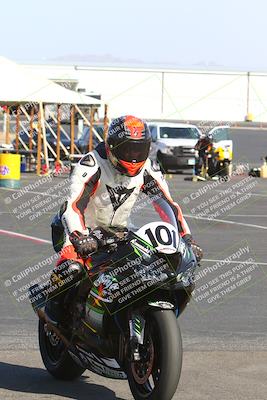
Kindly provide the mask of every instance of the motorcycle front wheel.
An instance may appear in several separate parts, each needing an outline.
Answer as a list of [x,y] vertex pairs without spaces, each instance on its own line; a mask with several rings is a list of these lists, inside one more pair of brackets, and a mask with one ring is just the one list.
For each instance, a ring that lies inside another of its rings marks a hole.
[[76,379],[82,375],[85,369],[76,364],[67,351],[65,346],[61,340],[54,333],[50,332],[46,332],[45,323],[41,320],[39,320],[39,344],[41,356],[44,364],[47,370],[54,378],[62,380],[70,381]]
[[150,400],[171,400],[176,391],[180,377],[182,365],[182,341],[180,331],[175,314],[169,310],[153,310],[147,315],[145,329],[144,344],[140,346],[140,361],[128,361],[127,370],[128,380],[131,391],[135,400],[139,400],[143,399]]

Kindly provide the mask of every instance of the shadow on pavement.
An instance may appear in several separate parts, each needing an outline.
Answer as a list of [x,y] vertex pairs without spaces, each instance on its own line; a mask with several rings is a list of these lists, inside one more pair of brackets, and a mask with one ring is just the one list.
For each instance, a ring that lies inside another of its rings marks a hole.
[[67,398],[81,400],[127,400],[125,399],[117,398],[114,392],[106,387],[88,382],[88,378],[82,376],[80,379],[70,382],[56,380],[52,377],[44,370],[40,368],[35,368],[0,362],[0,388],[16,392],[39,394],[51,394],[61,396]]

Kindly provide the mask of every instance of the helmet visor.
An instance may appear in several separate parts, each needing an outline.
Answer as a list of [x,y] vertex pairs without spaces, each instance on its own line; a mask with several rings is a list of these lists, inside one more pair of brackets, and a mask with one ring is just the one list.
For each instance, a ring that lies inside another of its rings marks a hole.
[[118,160],[122,160],[128,162],[136,162],[136,163],[144,161],[148,158],[150,147],[150,141],[141,141],[125,140],[125,141],[112,148],[112,152],[114,155]]

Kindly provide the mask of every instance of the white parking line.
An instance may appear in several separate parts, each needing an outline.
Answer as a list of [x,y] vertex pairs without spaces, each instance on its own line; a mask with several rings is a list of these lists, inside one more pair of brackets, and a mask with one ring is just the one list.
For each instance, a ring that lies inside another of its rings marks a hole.
[[253,214],[255,215],[249,214],[232,214],[228,216],[231,217],[252,217],[267,218],[267,215],[262,215],[256,214],[258,215]]
[[50,244],[53,242],[43,239],[32,236],[27,235],[18,233],[16,232],[0,229],[0,234],[6,235],[8,236],[20,238],[26,240],[34,241],[36,243],[41,243]]
[[[217,259],[203,259],[205,258],[201,259],[206,262],[221,262],[225,260],[221,259],[223,260]],[[246,264],[251,264],[251,261],[230,261],[230,263],[241,264],[239,263]],[[258,265],[262,265],[266,266],[267,264],[267,263],[262,262],[258,262],[256,261],[254,262]]]
[[200,217],[188,214],[184,214],[185,217],[190,218],[202,220],[206,220],[210,222],[219,222],[227,224],[239,225],[243,226],[250,227],[267,230],[267,226],[263,226],[254,224],[250,224],[239,222],[226,220],[211,218],[204,217]]
[[267,197],[267,194],[251,193],[252,196]]

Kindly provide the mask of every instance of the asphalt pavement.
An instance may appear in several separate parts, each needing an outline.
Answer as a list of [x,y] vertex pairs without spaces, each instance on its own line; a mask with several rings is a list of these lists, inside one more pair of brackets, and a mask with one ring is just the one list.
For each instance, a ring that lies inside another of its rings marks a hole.
[[[247,177],[249,166],[260,164],[260,158],[267,149],[267,132],[234,130],[233,135],[236,159],[233,178],[228,182],[211,181],[194,183],[189,180],[189,174],[175,174],[166,176],[173,197],[181,206],[195,238],[204,250],[204,259],[198,274],[197,286],[191,303],[178,320],[181,327],[185,352],[181,380],[174,399],[194,400],[198,399],[265,400],[267,396],[266,374],[267,370],[267,298],[266,294],[267,272],[266,242],[267,232],[267,180]],[[53,380],[45,371],[39,355],[37,337],[37,320],[24,296],[28,282],[36,276],[47,276],[56,260],[50,243],[50,221],[66,194],[68,185],[67,175],[53,179],[22,174],[22,191],[0,189],[1,279],[0,305],[1,309],[0,331],[0,399],[29,399],[37,397],[41,399],[114,399],[127,400],[132,398],[127,383],[105,379],[88,372],[76,383],[63,383]],[[139,211],[135,221],[143,219],[143,214]],[[148,207],[141,212],[149,214],[152,210]],[[37,270],[26,275],[30,267]]]
[[233,150],[235,161],[239,160],[241,162],[248,162],[252,168],[258,166],[262,163],[262,158],[267,156],[267,129],[261,129],[253,128],[255,129],[239,128],[235,128],[230,130],[231,137],[233,141]]

